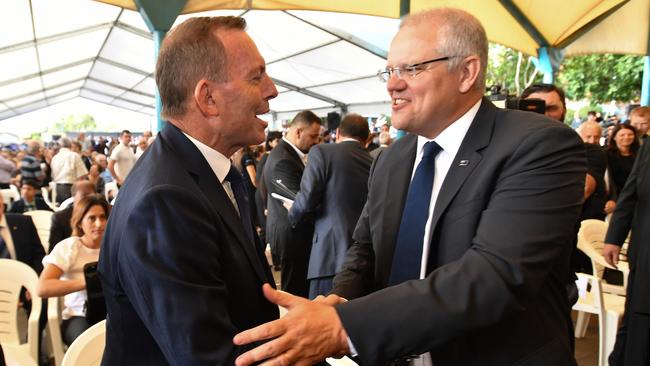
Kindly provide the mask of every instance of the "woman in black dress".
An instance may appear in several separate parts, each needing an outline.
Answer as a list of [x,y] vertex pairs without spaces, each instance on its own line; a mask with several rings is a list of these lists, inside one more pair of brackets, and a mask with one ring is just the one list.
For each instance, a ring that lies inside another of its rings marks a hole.
[[630,173],[638,150],[640,146],[637,136],[636,130],[633,126],[626,124],[619,124],[614,127],[607,149],[608,176],[609,184],[609,200],[605,206],[605,212],[609,214],[614,211],[615,203],[619,193],[623,188]]

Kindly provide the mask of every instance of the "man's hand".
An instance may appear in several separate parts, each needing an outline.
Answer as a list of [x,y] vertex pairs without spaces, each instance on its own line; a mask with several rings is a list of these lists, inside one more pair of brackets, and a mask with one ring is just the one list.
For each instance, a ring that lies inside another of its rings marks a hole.
[[320,301],[313,301],[275,290],[266,283],[263,287],[264,296],[271,302],[289,309],[288,314],[282,318],[239,333],[233,339],[234,345],[244,345],[252,342],[273,339],[239,356],[236,361],[236,366],[244,366],[263,361],[262,366],[278,365],[312,365],[330,356],[342,356],[349,353],[346,333],[335,310],[332,305],[339,302],[341,298],[335,295],[324,298]]
[[602,253],[606,262],[616,268],[617,268],[618,260],[619,255],[621,247],[613,244],[609,244],[605,243],[603,248]]
[[282,200],[282,202],[283,206],[288,210],[286,211],[290,211],[292,207],[293,203],[292,201],[284,200]]
[[613,200],[608,200],[605,205],[604,211],[606,214],[610,214],[611,213],[615,210],[616,204],[617,203]]

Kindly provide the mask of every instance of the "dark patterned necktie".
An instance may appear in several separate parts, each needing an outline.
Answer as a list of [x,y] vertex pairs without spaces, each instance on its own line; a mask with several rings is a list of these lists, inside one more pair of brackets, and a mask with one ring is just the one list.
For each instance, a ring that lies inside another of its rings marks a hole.
[[425,227],[428,218],[435,170],[435,157],[442,149],[436,142],[430,141],[424,145],[423,155],[410,184],[397,238],[388,285],[395,285],[411,279],[418,279],[420,274]]
[[243,226],[247,236],[250,239],[252,243],[255,243],[252,224],[250,206],[247,193],[243,183],[243,178],[240,172],[231,164],[231,167],[225,179],[225,180],[229,181],[238,207],[240,220]]

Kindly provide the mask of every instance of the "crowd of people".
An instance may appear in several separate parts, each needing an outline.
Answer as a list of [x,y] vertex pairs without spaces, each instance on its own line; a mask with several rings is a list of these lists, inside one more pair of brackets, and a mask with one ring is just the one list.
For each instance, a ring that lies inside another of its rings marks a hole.
[[[63,337],[68,345],[90,325],[85,313],[84,264],[97,262],[108,317],[103,365],[234,364],[241,366],[267,361],[282,364],[320,364],[326,357],[348,355],[365,365],[482,365],[487,364],[576,365],[570,309],[577,299],[575,272],[589,272],[591,266],[576,249],[576,236],[581,220],[613,215],[606,255],[615,266],[620,246],[632,226],[632,245],[642,245],[633,223],[645,224],[640,204],[645,202],[645,137],[650,125],[650,107],[632,109],[628,121],[614,124],[608,133],[593,116],[574,124],[576,132],[563,123],[567,112],[564,92],[555,85],[533,84],[520,97],[545,101],[545,115],[497,108],[484,96],[488,46],[485,31],[477,19],[461,10],[441,8],[406,16],[388,52],[387,67],[378,73],[392,99],[391,125],[375,126],[359,114],[347,113],[337,126],[326,126],[312,110],[299,111],[283,131],[266,131],[267,123],[257,117],[269,112],[269,101],[279,95],[256,45],[246,33],[246,21],[239,17],[191,17],[172,30],[162,43],[155,73],[166,123],[155,139],[146,133],[133,144],[131,131],[121,131],[119,142],[107,151],[106,142],[64,137],[48,147],[32,141],[20,152],[2,151],[0,184],[21,186],[21,197],[0,220],[0,230],[25,211],[70,205],[53,214],[48,253],[33,235],[24,240],[3,231],[0,254],[29,263],[40,274],[39,297],[65,296]],[[632,254],[629,291],[640,300],[628,305],[626,317],[611,364],[645,364],[650,360],[642,333],[650,328],[643,288],[634,272],[644,264]],[[57,201],[48,203],[38,196],[51,180]],[[280,271],[281,292],[277,290],[272,270]],[[281,320],[277,304],[289,310]],[[408,133],[397,140],[395,129]],[[32,251],[25,255],[20,240]]]

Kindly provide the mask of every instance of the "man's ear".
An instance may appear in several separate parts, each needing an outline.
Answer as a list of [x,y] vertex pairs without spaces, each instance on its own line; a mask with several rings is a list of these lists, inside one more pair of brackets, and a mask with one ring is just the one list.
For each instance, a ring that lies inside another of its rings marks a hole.
[[214,83],[211,82],[205,79],[201,79],[196,83],[194,91],[194,100],[198,108],[204,116],[216,116],[220,113],[213,97],[214,89]]
[[463,59],[458,67],[459,69],[459,92],[464,94],[473,89],[478,77],[481,67],[480,58],[474,54]]

